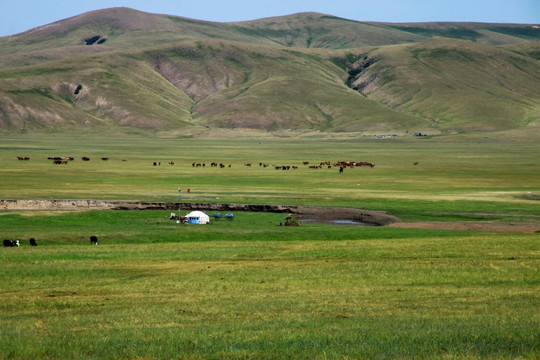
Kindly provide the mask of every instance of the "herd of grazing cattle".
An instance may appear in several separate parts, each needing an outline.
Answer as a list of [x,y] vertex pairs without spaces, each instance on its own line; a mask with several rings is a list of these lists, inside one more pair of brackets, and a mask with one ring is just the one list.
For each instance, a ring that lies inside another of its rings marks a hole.
[[[12,240],[4,239],[3,242],[3,246],[6,247],[20,247],[22,243],[21,244],[21,240]],[[98,243],[98,238],[95,236],[90,236],[90,244],[93,245],[97,245]],[[30,238],[28,243],[32,246],[37,246],[37,243],[35,238]]]
[[[309,169],[321,169],[325,167],[329,169],[335,168],[339,168],[339,173],[343,173],[344,169],[348,168],[363,167],[369,167],[373,168],[375,164],[365,161],[340,161],[334,162],[326,161],[310,165],[310,161],[304,161],[301,163]],[[76,159],[73,157],[48,157],[47,159],[52,161],[55,164],[69,164],[67,163]],[[282,170],[299,169],[299,165],[278,165],[271,165],[276,170]],[[212,167],[226,168],[225,167],[231,168],[232,164],[225,165],[223,162],[218,163],[214,161],[209,165]],[[194,162],[191,164],[193,168],[206,168],[206,163],[202,162]],[[30,157],[26,156],[17,156],[17,160],[30,160]],[[259,167],[267,168],[271,164],[259,162]],[[85,162],[91,161],[89,157],[84,156],[80,159]],[[162,162],[157,162],[153,161],[152,166],[160,166]],[[110,157],[101,157],[101,161],[108,161]],[[244,167],[251,167],[253,163],[244,163]],[[173,166],[175,161],[168,161],[168,165]],[[418,165],[418,162],[414,162],[414,165]],[[124,162],[128,160],[121,160]]]
[[[75,157],[63,157],[55,156],[53,157],[47,157],[47,161],[48,160],[52,161],[53,164],[67,164],[71,161],[75,161]],[[26,161],[30,160],[30,157],[26,156],[17,156],[18,161]],[[87,162],[91,160],[89,156],[83,156],[80,160]],[[101,157],[100,159],[103,161],[107,161],[111,158],[107,157]],[[128,160],[123,160],[121,161],[125,162]],[[174,164],[172,162],[168,164]]]
[[[302,164],[306,166],[310,169],[321,169],[324,167],[331,169],[335,167],[339,168],[339,173],[343,173],[344,169],[347,168],[362,167],[364,166],[373,168],[376,165],[372,163],[364,161],[338,161],[333,163],[329,161],[321,162],[316,165],[310,165],[310,161],[303,161]],[[299,169],[299,165],[271,165],[276,170],[282,170]],[[201,163],[193,162],[191,167],[205,167],[206,163]],[[259,167],[267,168],[271,164],[259,162]],[[215,167],[219,166],[217,162],[212,162],[210,166]],[[244,167],[251,167],[253,163],[244,163]],[[222,163],[218,163],[220,168],[224,168],[226,166]],[[233,166],[230,163],[228,166],[229,167]],[[419,163],[415,163],[416,166]]]

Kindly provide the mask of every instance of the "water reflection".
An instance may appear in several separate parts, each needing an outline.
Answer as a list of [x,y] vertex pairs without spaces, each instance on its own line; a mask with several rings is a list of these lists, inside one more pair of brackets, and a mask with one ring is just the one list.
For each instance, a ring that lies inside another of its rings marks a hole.
[[312,223],[321,224],[342,225],[364,226],[375,226],[372,224],[370,224],[358,221],[346,219],[328,219],[306,218],[300,218],[302,219],[297,219],[302,223]]

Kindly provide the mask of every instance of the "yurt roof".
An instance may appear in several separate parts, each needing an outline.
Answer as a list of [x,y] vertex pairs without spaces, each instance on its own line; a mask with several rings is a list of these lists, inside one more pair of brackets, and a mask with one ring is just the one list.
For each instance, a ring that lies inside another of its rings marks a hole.
[[208,217],[208,215],[203,212],[199,211],[192,211],[192,212],[186,215],[185,217],[200,217],[198,218],[204,217]]

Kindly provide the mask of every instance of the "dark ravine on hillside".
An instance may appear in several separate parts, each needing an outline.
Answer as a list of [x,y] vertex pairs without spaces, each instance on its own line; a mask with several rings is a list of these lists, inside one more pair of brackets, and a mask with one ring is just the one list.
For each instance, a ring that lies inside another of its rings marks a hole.
[[[374,225],[387,225],[401,221],[400,219],[383,211],[371,211],[351,208],[284,205],[252,204],[223,204],[201,203],[180,203],[181,211],[191,211],[195,210],[212,211],[245,212],[267,212],[291,214],[297,217],[312,218],[331,220],[349,220]],[[178,203],[158,202],[119,201],[103,200],[23,200],[9,199],[0,201],[0,209],[7,210],[172,210],[178,210]]]

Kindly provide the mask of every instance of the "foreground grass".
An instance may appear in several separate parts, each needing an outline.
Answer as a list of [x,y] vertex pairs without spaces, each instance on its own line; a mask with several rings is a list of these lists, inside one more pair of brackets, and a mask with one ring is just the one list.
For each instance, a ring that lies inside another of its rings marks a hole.
[[[76,213],[1,213],[0,224],[6,237],[24,239],[32,234],[38,239],[38,247],[6,248],[0,251],[0,349],[1,359],[24,359],[107,358],[111,359],[320,358],[536,358],[540,356],[540,319],[537,311],[540,298],[538,234],[477,233],[448,231],[336,226],[311,224],[294,228],[278,226],[281,214],[236,214],[234,221],[222,221],[206,226],[179,226],[167,219],[167,211],[127,212],[93,211]],[[88,236],[97,233],[102,243],[98,246],[90,246]]]

